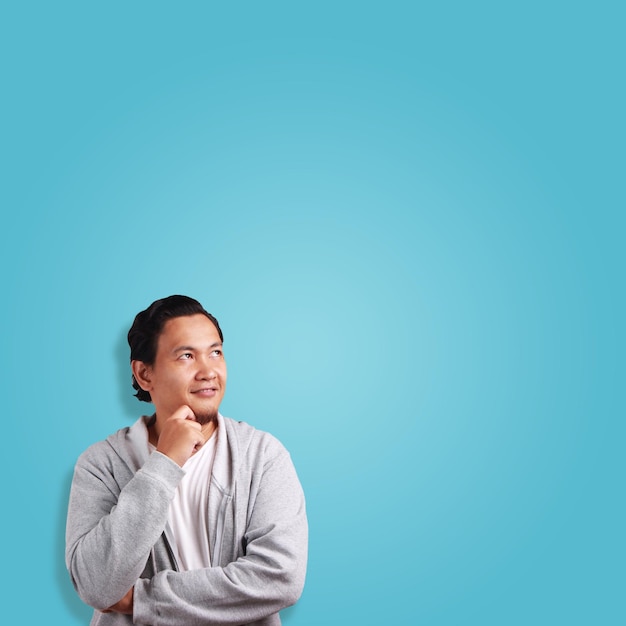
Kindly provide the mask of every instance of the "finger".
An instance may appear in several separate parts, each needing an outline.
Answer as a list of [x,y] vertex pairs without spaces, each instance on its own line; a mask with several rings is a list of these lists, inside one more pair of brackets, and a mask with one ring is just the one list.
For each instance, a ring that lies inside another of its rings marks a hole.
[[171,415],[169,419],[175,419],[180,420],[191,419],[195,420],[195,415],[192,410],[188,405],[182,405]]

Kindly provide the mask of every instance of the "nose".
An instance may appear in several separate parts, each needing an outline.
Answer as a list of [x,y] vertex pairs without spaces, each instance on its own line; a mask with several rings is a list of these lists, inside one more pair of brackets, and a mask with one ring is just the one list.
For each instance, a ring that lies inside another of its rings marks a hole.
[[210,358],[204,358],[198,358],[197,362],[198,364],[198,369],[196,374],[196,378],[203,380],[210,380],[216,377],[217,375]]

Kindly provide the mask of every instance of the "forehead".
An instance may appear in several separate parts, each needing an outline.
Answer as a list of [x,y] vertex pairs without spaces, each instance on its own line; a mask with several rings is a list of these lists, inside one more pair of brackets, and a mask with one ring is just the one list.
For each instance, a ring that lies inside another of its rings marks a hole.
[[180,346],[197,347],[202,347],[216,343],[221,343],[218,331],[214,324],[203,313],[190,316],[185,316],[173,318],[167,321],[164,325],[158,340],[157,351],[175,349]]

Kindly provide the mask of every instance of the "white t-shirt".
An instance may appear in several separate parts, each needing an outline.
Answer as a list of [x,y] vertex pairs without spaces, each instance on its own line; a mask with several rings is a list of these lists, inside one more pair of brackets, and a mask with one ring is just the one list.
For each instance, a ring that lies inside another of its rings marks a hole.
[[216,430],[211,437],[183,466],[185,474],[177,488],[169,509],[168,522],[175,538],[178,550],[177,554],[179,567],[181,571],[203,568],[212,566],[209,543],[208,496],[216,445]]

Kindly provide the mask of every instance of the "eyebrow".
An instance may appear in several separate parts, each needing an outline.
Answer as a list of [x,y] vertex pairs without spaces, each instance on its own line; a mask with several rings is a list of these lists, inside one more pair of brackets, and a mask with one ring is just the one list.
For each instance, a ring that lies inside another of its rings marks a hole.
[[[171,352],[177,353],[175,352],[186,351],[195,351],[199,349],[193,346],[181,346],[176,348]],[[209,346],[209,350],[210,349],[223,346],[222,342],[215,342]]]

